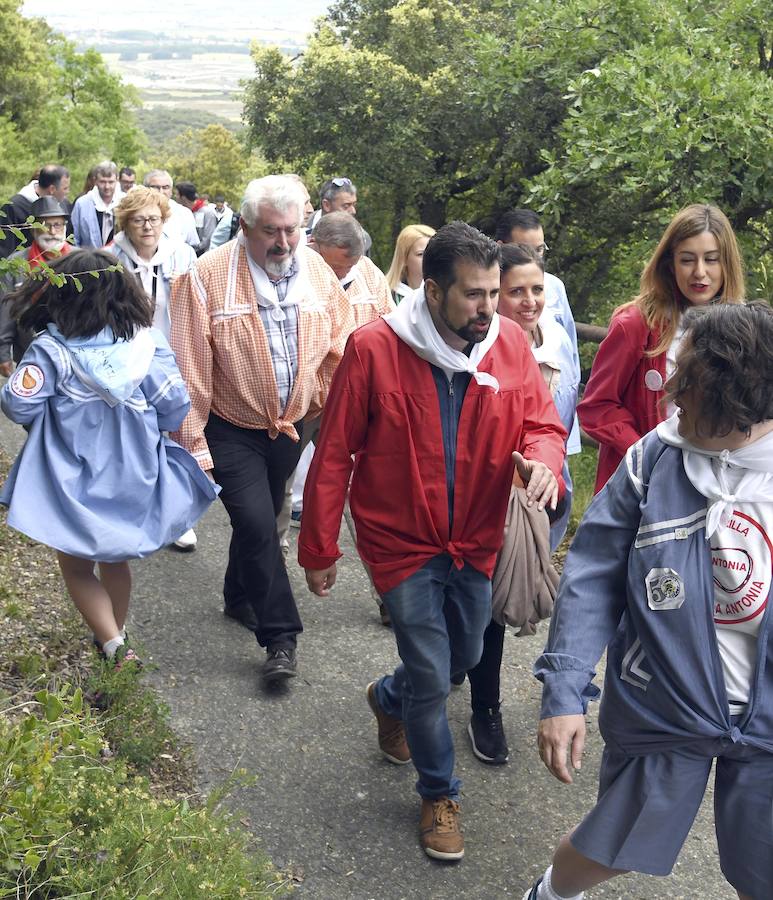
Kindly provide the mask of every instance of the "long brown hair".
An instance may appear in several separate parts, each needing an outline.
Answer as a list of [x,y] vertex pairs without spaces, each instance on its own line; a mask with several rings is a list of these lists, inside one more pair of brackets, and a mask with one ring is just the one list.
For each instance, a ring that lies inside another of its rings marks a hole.
[[745,295],[745,283],[742,259],[732,226],[722,211],[713,205],[703,204],[691,204],[679,211],[670,222],[651,257],[645,266],[640,279],[640,290],[637,296],[622,308],[634,305],[639,308],[650,330],[658,330],[660,334],[658,344],[647,355],[654,356],[661,354],[671,345],[679,325],[680,315],[689,305],[677,288],[673,271],[674,252],[677,245],[690,238],[708,231],[717,239],[723,279],[721,295],[716,302],[733,303],[743,302]]

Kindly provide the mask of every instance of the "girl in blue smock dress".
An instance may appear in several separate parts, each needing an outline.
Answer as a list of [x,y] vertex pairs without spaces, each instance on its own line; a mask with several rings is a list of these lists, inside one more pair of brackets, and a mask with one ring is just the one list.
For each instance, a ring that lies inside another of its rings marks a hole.
[[[54,262],[52,268],[65,280],[61,286],[30,280],[11,299],[11,312],[21,325],[39,332],[0,394],[0,405],[7,416],[28,430],[27,440],[0,493],[0,502],[8,507],[8,525],[55,550],[70,596],[108,658],[136,658],[125,644],[125,623],[131,588],[129,559],[145,557],[191,528],[215,498],[218,490],[185,450],[162,434],[179,428],[191,403],[167,340],[152,326],[152,305],[134,278],[120,271],[108,271],[116,259],[102,250],[78,250]],[[98,279],[83,274],[99,269]]]

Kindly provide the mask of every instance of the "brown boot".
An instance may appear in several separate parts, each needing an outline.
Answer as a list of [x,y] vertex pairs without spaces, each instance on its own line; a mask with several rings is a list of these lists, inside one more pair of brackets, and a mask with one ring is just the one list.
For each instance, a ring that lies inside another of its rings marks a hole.
[[426,854],[433,858],[448,861],[458,860],[464,857],[464,844],[463,835],[460,829],[460,810],[459,803],[446,797],[433,800],[422,799],[420,819],[420,837],[422,846]]
[[411,762],[410,751],[406,739],[403,725],[401,721],[386,714],[379,706],[375,694],[376,681],[367,686],[366,693],[367,699],[371,709],[377,720],[378,726],[378,736],[379,746],[385,758],[396,765],[404,765]]

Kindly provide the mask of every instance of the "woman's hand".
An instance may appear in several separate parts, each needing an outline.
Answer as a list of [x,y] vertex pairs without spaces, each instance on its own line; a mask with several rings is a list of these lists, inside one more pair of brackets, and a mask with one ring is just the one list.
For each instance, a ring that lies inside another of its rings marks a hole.
[[572,783],[572,776],[567,764],[567,759],[571,750],[571,765],[576,770],[580,770],[586,731],[585,719],[583,715],[567,715],[547,718],[540,721],[537,741],[540,757],[545,765],[558,780],[568,784]]

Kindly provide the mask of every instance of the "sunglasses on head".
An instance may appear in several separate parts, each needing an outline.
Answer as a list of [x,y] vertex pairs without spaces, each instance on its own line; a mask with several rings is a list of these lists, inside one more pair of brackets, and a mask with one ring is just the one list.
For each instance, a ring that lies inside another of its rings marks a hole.
[[331,183],[337,187],[352,187],[352,182],[349,178],[343,177],[337,177],[332,179],[331,178]]

